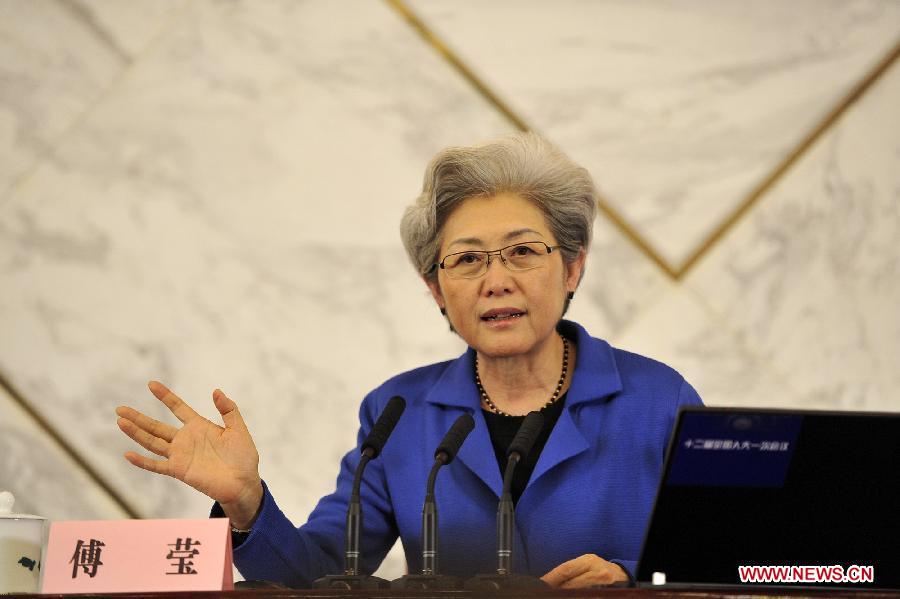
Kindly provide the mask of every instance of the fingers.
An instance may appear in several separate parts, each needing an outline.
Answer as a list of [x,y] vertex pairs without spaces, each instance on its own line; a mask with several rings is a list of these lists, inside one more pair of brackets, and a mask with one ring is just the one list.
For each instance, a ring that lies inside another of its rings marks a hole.
[[157,474],[170,475],[167,461],[163,460],[157,460],[149,458],[133,452],[127,452],[123,455],[129,462],[138,467]]
[[226,396],[220,389],[216,389],[213,393],[213,400],[216,407],[222,417],[226,427],[230,428],[247,430],[246,425],[242,418],[235,402]]
[[617,580],[609,571],[600,571],[590,570],[582,574],[566,581],[559,586],[560,589],[572,589],[583,588],[595,585],[610,585]]
[[198,416],[196,412],[186,403],[173,393],[164,385],[157,381],[149,381],[148,387],[155,397],[165,404],[174,415],[183,423]]
[[[135,425],[144,431],[167,442],[171,442],[178,430],[174,427],[149,417],[127,406],[120,406],[116,408],[116,414],[122,418],[130,421]],[[129,433],[123,429],[124,432]]]
[[162,457],[168,457],[169,448],[169,444],[166,440],[162,439],[143,430],[131,420],[124,417],[120,417],[117,422],[120,429],[128,436],[146,449]]
[[576,577],[589,570],[590,565],[586,555],[582,555],[577,558],[568,561],[561,564],[540,578],[553,588],[557,588],[567,581]]
[[594,554],[585,554],[558,566],[546,574],[542,578],[550,587],[567,589],[574,588],[582,588],[593,585],[607,585],[619,581],[627,581],[628,577],[624,570],[618,565],[612,563]]

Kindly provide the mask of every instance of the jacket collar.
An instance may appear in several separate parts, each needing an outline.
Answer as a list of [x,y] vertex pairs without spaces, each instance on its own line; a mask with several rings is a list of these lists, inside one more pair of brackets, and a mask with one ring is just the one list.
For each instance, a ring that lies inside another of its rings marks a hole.
[[581,325],[571,321],[561,320],[557,328],[563,334],[576,342],[577,350],[575,369],[567,396],[566,403],[568,408],[580,404],[610,399],[623,389],[622,383],[611,346],[604,340],[591,337]]
[[[558,326],[559,331],[576,342],[578,348],[574,373],[566,400],[566,408],[561,415],[528,483],[529,487],[545,473],[564,461],[586,450],[590,446],[572,418],[572,406],[610,399],[623,388],[611,347],[605,341],[593,338],[578,323],[562,320]],[[451,362],[426,397],[428,403],[465,409],[475,416],[476,426],[458,453],[458,460],[473,472],[499,497],[503,485],[485,421],[480,412],[480,397],[474,382],[474,350],[470,347],[462,356]]]

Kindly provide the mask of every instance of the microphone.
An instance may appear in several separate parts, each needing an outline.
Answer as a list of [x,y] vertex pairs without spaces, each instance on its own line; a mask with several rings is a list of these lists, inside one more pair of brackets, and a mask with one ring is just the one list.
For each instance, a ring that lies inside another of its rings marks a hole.
[[516,434],[507,451],[507,458],[509,460],[516,453],[516,464],[521,459],[527,456],[537,439],[543,427],[544,419],[540,411],[532,411],[526,417]]
[[497,545],[498,565],[496,574],[478,575],[466,582],[466,588],[483,590],[488,589],[539,587],[547,586],[541,579],[525,575],[512,575],[513,551],[514,509],[511,492],[511,486],[515,468],[520,461],[528,455],[543,427],[544,418],[540,411],[532,411],[526,417],[516,434],[507,451],[507,463],[504,473],[503,486],[497,514]]
[[369,460],[377,458],[387,441],[403,412],[406,404],[404,399],[400,396],[393,396],[388,403],[364,441],[361,447],[362,454],[369,456]]
[[462,444],[475,425],[473,417],[469,413],[465,413],[456,419],[435,452],[435,462],[428,477],[423,514],[423,530],[422,534],[423,558],[422,575],[437,575],[437,511],[434,493],[434,488],[438,471],[442,466],[451,463]]
[[325,576],[314,581],[314,588],[340,588],[344,589],[363,588],[389,588],[389,582],[381,578],[359,574],[359,537],[362,524],[362,514],[360,498],[360,489],[363,472],[369,461],[378,457],[405,409],[406,401],[400,396],[393,396],[389,401],[362,444],[360,460],[355,472],[353,485],[347,511],[346,524],[344,567],[344,574]]
[[538,411],[532,411],[526,417],[516,434],[507,451],[507,465],[504,473],[503,488],[498,510],[497,523],[498,553],[498,565],[497,574],[502,575],[510,574],[512,565],[512,539],[514,523],[514,506],[511,494],[511,486],[515,468],[521,459],[526,456],[534,444],[543,427],[543,415]]
[[[475,423],[473,417],[468,413],[464,413],[456,420],[448,431],[435,451],[435,460],[440,462],[440,465],[450,464],[455,457],[461,446],[469,434],[474,429]],[[433,486],[433,481],[430,481],[430,485]]]
[[462,587],[462,581],[456,577],[438,575],[438,541],[437,510],[434,492],[437,473],[441,467],[452,462],[464,441],[476,425],[473,418],[469,413],[463,413],[452,425],[435,451],[435,460],[427,480],[425,499],[422,515],[422,575],[406,575],[392,582],[392,588],[413,589],[457,589]]

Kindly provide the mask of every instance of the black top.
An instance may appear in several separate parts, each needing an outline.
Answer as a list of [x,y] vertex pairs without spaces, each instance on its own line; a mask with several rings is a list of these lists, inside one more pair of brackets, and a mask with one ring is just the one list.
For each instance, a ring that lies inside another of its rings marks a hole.
[[[543,427],[528,455],[517,464],[514,474],[511,487],[512,501],[516,503],[523,492],[533,472],[539,457],[552,431],[562,412],[567,394],[563,394],[557,401],[541,410],[544,420]],[[506,453],[508,448],[524,420],[526,416],[506,416],[483,410],[483,412],[502,478],[507,462]]]

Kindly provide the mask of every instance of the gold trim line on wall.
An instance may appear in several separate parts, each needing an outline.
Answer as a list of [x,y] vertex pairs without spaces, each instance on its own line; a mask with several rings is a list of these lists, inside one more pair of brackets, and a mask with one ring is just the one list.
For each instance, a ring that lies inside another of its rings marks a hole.
[[694,250],[675,273],[675,279],[681,279],[748,213],[753,206],[777,184],[780,180],[840,118],[852,106],[884,75],[900,56],[900,40],[873,67],[823,118],[797,145],[747,196],[730,215],[725,218]]
[[[890,67],[900,55],[899,41],[825,116],[747,196],[744,200],[707,235],[688,256],[680,266],[672,266],[652,246],[607,200],[598,195],[598,207],[614,226],[642,253],[671,279],[677,281],[682,279],[715,246],[724,239],[727,234],[790,169],[814,144]],[[491,105],[517,129],[521,131],[534,130],[458,57],[439,36],[421,20],[403,0],[385,0],[419,35]]]
[[[430,46],[465,80],[492,106],[509,121],[511,125],[520,131],[536,130],[529,125],[465,64],[402,0],[385,0],[387,4],[399,13],[403,18],[419,35]],[[598,192],[598,208],[613,223],[616,228],[665,273],[673,279],[676,275],[675,271],[668,264],[605,198],[601,197]]]
[[85,473],[87,477],[108,495],[115,504],[132,519],[140,518],[138,511],[120,494],[114,488],[72,445],[65,440],[53,426],[27,402],[15,386],[0,371],[0,386],[10,397],[15,404],[19,406],[52,441],[65,454]]

